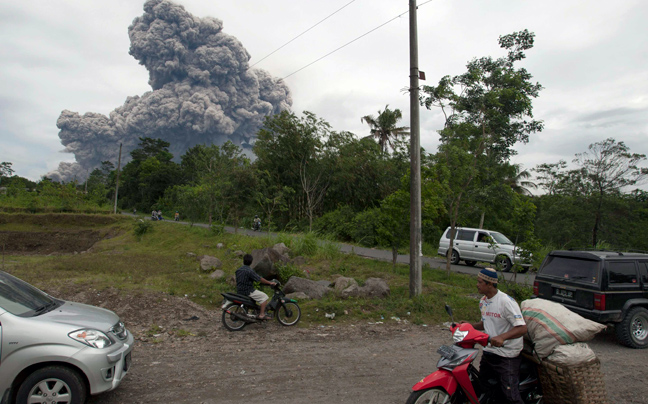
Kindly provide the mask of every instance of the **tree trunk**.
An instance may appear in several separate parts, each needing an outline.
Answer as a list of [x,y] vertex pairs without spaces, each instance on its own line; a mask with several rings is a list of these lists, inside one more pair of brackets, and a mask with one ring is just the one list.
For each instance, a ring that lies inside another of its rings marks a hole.
[[393,246],[392,247],[392,257],[393,269],[395,272],[395,269],[397,261],[398,251],[397,247]]
[[485,212],[483,211],[482,211],[480,220],[479,229],[483,229],[483,225],[485,216]]

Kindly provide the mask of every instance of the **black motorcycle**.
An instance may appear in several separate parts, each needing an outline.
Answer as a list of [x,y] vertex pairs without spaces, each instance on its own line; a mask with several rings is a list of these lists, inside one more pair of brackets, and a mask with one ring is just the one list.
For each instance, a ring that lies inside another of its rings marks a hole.
[[[247,324],[254,323],[259,323],[265,321],[257,318],[260,309],[257,303],[251,297],[233,293],[222,293],[224,300],[222,306],[222,320],[224,327],[231,331],[241,331]],[[300,308],[295,300],[285,298],[285,294],[281,288],[281,286],[277,281],[277,285],[273,287],[274,294],[266,307],[266,314],[271,316],[274,315],[279,323],[285,326],[291,326],[297,324],[301,316],[301,312]]]

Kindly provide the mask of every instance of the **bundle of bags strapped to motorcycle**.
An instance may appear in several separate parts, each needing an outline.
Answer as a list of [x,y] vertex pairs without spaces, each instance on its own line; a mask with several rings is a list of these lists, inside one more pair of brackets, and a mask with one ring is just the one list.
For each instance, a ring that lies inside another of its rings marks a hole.
[[530,299],[520,303],[523,316],[527,325],[529,342],[530,342],[536,355],[543,360],[547,360],[553,363],[567,367],[571,367],[589,362],[596,359],[595,353],[584,342],[592,339],[597,334],[606,328],[606,326],[584,318],[557,303],[542,299]]

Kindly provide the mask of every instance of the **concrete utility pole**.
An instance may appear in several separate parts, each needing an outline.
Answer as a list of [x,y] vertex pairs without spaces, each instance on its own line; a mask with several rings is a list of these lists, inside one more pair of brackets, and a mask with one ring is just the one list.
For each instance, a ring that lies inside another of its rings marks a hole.
[[417,27],[417,9],[416,0],[409,0],[410,54],[410,116],[411,120],[410,131],[411,140],[410,149],[411,156],[410,191],[410,277],[410,297],[415,297],[422,293],[422,247],[421,190],[420,157],[419,79]]
[[122,143],[120,143],[119,157],[118,162],[117,173],[116,182],[116,186],[114,204],[114,214],[116,214],[117,205],[118,197],[119,182],[120,176],[120,168],[122,149]]

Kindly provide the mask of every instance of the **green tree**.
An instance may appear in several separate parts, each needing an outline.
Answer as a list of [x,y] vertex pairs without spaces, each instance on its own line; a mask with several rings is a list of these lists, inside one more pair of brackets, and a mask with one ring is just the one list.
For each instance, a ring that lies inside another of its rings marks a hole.
[[10,162],[4,162],[0,163],[0,184],[4,177],[10,177],[13,175],[14,171],[12,168],[12,163]]
[[586,204],[593,215],[591,227],[591,246],[597,246],[599,239],[599,234],[605,216],[606,206],[610,198],[619,198],[625,189],[643,183],[648,175],[648,168],[639,165],[646,160],[646,154],[631,153],[628,147],[622,142],[617,142],[612,137],[603,141],[590,144],[586,152],[577,154],[573,162],[580,168],[564,171],[566,164],[563,160],[556,164],[548,164],[540,165],[536,169],[541,175],[541,185],[551,192],[567,195],[582,201]]
[[400,109],[390,110],[387,104],[383,111],[378,110],[378,116],[368,115],[361,117],[361,122],[366,122],[370,128],[370,135],[367,137],[376,139],[382,151],[386,153],[389,146],[395,151],[396,146],[395,140],[399,137],[405,137],[409,135],[409,127],[398,127],[397,125],[399,120],[403,118]]
[[173,156],[168,150],[170,144],[162,139],[140,138],[139,147],[131,152],[132,161],[125,165],[121,174],[119,193],[120,207],[134,207],[141,211],[145,211],[155,208],[167,189],[181,182],[181,172],[178,165],[172,161]]
[[[249,160],[243,153],[241,148],[229,141],[221,146],[213,145],[197,145],[190,149],[181,158],[181,166],[185,178],[190,178],[189,183],[193,189],[189,193],[190,197],[177,199],[181,209],[189,214],[204,213],[211,227],[215,216],[220,223],[224,223],[230,220],[237,224],[242,214],[251,201],[254,187],[254,182]],[[204,205],[204,209],[193,205]]]
[[[274,186],[287,187],[294,193],[294,197],[286,200],[287,208],[278,219],[284,227],[290,223],[298,225],[304,220],[308,218],[307,213],[308,206],[306,189],[309,189],[317,177],[324,182],[330,175],[320,171],[328,168],[321,161],[325,141],[331,133],[330,125],[312,113],[306,111],[301,119],[291,112],[284,111],[279,114],[267,117],[262,128],[258,133],[253,149],[257,159],[254,164],[255,168],[259,171],[271,173],[268,179],[272,179]],[[313,216],[318,211],[313,208]],[[303,178],[308,180],[304,186]]]
[[[488,57],[473,60],[467,64],[467,72],[461,75],[443,77],[437,86],[425,86],[422,91],[426,94],[421,101],[426,108],[439,107],[446,118],[445,127],[439,131],[441,143],[439,153],[447,168],[442,179],[448,195],[446,201],[451,227],[455,228],[461,211],[463,199],[478,183],[479,170],[506,163],[515,152],[513,147],[517,142],[527,143],[530,135],[543,129],[542,122],[532,119],[532,99],[537,97],[542,86],[531,82],[532,76],[523,68],[516,68],[515,64],[525,58],[524,51],[533,48],[534,34],[525,30],[499,37],[499,46],[508,50],[507,57],[495,59]],[[450,271],[449,257],[446,270]],[[454,240],[450,238],[451,249]]]

